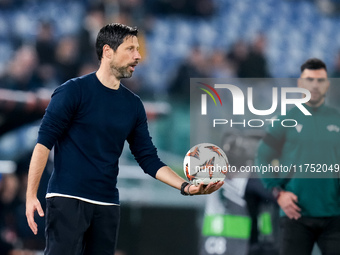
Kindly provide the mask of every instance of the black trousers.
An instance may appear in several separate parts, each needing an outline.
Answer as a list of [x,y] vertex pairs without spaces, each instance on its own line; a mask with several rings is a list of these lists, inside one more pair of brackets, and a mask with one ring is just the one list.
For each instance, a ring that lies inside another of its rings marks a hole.
[[110,206],[88,203],[77,199],[61,197],[53,197],[47,199],[46,210],[46,227],[45,231],[46,237],[46,242],[45,255],[113,255],[115,252],[120,215],[120,207],[114,205]]
[[335,217],[322,217],[318,218],[314,217],[302,217],[297,220],[291,220],[287,217],[282,217],[280,220],[281,237],[280,250],[280,255],[310,255],[312,251],[314,244],[317,243],[323,255],[340,255],[340,215]]

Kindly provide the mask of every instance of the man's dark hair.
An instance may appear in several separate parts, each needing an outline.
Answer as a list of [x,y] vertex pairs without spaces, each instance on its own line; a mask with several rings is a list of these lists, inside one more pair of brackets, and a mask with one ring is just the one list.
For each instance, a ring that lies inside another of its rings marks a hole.
[[301,73],[306,69],[314,70],[325,69],[326,72],[327,70],[327,68],[325,63],[321,60],[317,58],[310,58],[312,59],[308,59],[305,63],[301,65]]
[[126,37],[135,36],[137,36],[138,32],[138,29],[136,28],[129,27],[129,26],[117,23],[112,23],[105,26],[99,31],[96,42],[96,49],[97,55],[99,60],[101,60],[103,52],[103,46],[106,44],[110,46],[115,52],[119,46],[120,45],[121,45]]

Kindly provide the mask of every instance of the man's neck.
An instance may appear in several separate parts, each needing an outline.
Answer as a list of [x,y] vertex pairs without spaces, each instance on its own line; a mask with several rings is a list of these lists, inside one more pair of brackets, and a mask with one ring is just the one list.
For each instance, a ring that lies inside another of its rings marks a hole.
[[105,86],[111,89],[118,90],[120,86],[120,79],[118,79],[108,71],[106,70],[101,66],[96,73],[96,75],[100,82]]

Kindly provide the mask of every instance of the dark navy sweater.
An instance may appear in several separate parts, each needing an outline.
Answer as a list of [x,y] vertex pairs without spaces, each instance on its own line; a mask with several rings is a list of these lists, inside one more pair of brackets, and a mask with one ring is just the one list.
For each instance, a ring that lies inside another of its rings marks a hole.
[[50,179],[47,192],[75,196],[108,203],[119,203],[119,195],[116,187],[118,171],[118,161],[123,149],[125,139],[129,143],[130,149],[138,163],[145,172],[154,177],[159,168],[165,165],[158,157],[156,149],[152,142],[148,131],[146,114],[140,98],[121,84],[117,91],[106,87],[97,79],[95,72],[82,77],[69,80],[54,91],[51,101],[42,120],[37,142],[50,149],[55,145],[54,169]]

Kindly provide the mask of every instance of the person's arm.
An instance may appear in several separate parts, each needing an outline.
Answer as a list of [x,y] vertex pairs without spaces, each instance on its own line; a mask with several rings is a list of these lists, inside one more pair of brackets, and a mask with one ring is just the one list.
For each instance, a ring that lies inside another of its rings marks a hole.
[[[182,183],[186,183],[186,181],[174,172],[171,168],[167,166],[163,166],[158,170],[156,174],[156,178],[164,183],[169,185],[179,190],[181,190]],[[199,186],[191,185],[190,184],[185,187],[184,192],[189,195],[209,194],[219,189],[224,183],[225,182],[220,182],[216,183],[209,183],[206,187],[202,182]]]
[[[273,173],[269,173],[262,177],[262,181],[267,189],[271,190],[275,199],[280,207],[284,212],[288,218],[293,219],[297,219],[301,217],[300,210],[302,209],[297,206],[298,198],[294,193],[284,190],[284,185],[285,179],[279,178],[279,175],[273,177]],[[266,166],[271,164],[274,159],[279,159],[283,144],[282,137],[280,140],[273,136],[267,133],[264,138],[260,143],[257,154],[256,161],[256,165],[261,165]]]
[[50,151],[59,137],[61,137],[64,132],[68,127],[72,118],[76,112],[80,99],[80,91],[76,83],[69,81],[57,88],[52,95],[51,100],[47,108],[40,127],[38,135],[37,144],[34,149],[31,160],[29,169],[26,199],[26,215],[29,227],[30,227],[34,234],[37,234],[37,225],[34,220],[34,213],[36,210],[41,217],[45,215],[37,198],[37,193],[41,177],[46,165]]
[[178,175],[169,167],[160,160],[157,154],[157,149],[153,144],[150,137],[148,129],[146,112],[140,100],[138,103],[138,109],[136,125],[127,139],[130,146],[130,149],[136,160],[141,167],[144,171],[146,173],[162,182],[182,191],[182,185],[186,185],[183,191],[189,195],[209,194],[220,188],[224,182],[216,183],[217,184],[211,183],[206,186],[202,184],[198,186],[190,185],[182,178]]
[[[270,135],[266,134],[263,140],[260,141],[255,161],[255,164],[260,167],[272,165],[273,161],[280,158],[280,153],[278,148],[273,148],[274,144],[269,145],[268,142]],[[261,180],[266,188],[269,190],[273,190],[275,188],[283,189],[282,184],[283,180],[281,178],[280,173],[275,172],[271,171],[266,171],[268,172],[260,173]]]
[[39,201],[37,197],[37,193],[42,174],[45,168],[48,158],[50,151],[48,148],[41,144],[37,143],[34,149],[31,160],[29,169],[28,178],[27,190],[26,197],[26,216],[29,226],[36,236],[38,230],[36,222],[34,220],[34,214],[36,210],[41,218],[44,216],[44,212]]

